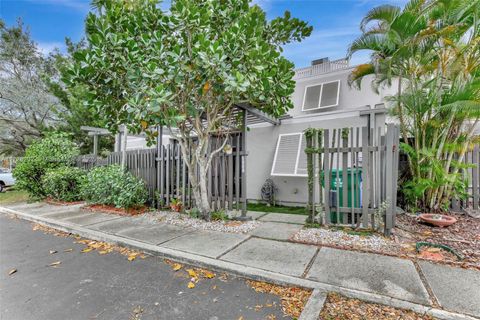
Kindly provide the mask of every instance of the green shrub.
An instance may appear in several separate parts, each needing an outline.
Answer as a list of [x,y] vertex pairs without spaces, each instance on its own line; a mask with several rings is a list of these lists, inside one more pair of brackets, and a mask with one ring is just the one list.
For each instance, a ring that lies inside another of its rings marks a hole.
[[74,167],[59,167],[61,168],[51,169],[43,176],[43,184],[45,195],[55,200],[64,201],[77,201],[81,200],[81,196],[80,192],[81,186],[86,174],[84,170]]
[[113,205],[119,208],[125,208],[138,207],[145,204],[148,195],[146,187],[143,181],[137,178],[130,173],[122,170],[120,166],[116,165],[100,167],[92,169],[87,175],[85,181],[82,185],[81,192],[84,200],[90,203],[97,204]]
[[215,211],[211,213],[211,220],[214,221],[225,221],[229,220],[229,216],[223,211]]
[[79,154],[79,148],[63,134],[55,134],[33,142],[26,150],[25,155],[17,164],[13,171],[13,175],[16,179],[16,184],[18,188],[26,191],[31,198],[43,198],[46,196],[42,179],[44,175],[48,170],[61,167],[70,166],[74,163],[75,159]]

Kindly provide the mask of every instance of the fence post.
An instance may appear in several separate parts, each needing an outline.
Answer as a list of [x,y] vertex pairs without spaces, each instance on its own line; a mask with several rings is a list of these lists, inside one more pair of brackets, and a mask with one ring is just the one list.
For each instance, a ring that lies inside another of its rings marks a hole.
[[314,214],[315,209],[314,200],[314,191],[315,171],[315,167],[313,163],[313,154],[312,150],[313,146],[313,135],[317,133],[311,129],[307,129],[303,134],[304,134],[306,140],[307,172],[307,177],[308,199],[307,206],[306,210],[308,214],[308,222],[313,223],[315,212]]
[[246,110],[243,110],[243,118],[242,116],[243,124],[243,133],[241,141],[242,141],[242,152],[241,171],[242,177],[241,181],[242,201],[241,219],[243,220],[247,219],[247,176],[246,172],[247,168],[247,145],[246,141],[247,135],[247,116],[248,114]]
[[122,155],[121,162],[121,168],[124,169],[125,169],[126,153],[127,144],[127,140],[128,130],[126,125],[124,125],[122,126],[123,130],[123,135],[122,133],[123,141]]
[[385,215],[385,235],[389,236],[394,222],[393,217],[396,204],[393,203],[394,200],[393,193],[395,189],[394,186],[394,182],[396,185],[396,181],[394,181],[395,170],[396,166],[394,164],[394,158],[395,147],[394,143],[395,127],[393,124],[388,124],[387,128],[385,150],[386,148],[386,196],[385,200],[387,204]]
[[369,219],[370,197],[370,162],[369,139],[369,127],[363,127],[362,130],[362,175],[363,179],[362,186],[362,216],[361,223],[366,229],[369,225]]
[[323,174],[324,172],[324,203],[325,221],[327,225],[331,223],[330,208],[330,173],[331,175],[330,166],[330,159],[329,136],[329,131],[328,129],[324,131],[324,148],[323,146],[324,157],[323,161],[324,167]]
[[472,153],[472,166],[473,164],[472,173],[472,184],[473,204],[473,210],[477,210],[479,207],[479,185],[478,181],[479,177],[479,147],[480,146],[476,145],[475,146]]

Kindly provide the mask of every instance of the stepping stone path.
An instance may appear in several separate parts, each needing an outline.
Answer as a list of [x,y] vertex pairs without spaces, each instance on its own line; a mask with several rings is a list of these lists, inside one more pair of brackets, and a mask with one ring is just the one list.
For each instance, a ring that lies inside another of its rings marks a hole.
[[306,215],[289,214],[275,213],[270,213],[266,215],[265,215],[258,219],[259,221],[272,222],[279,222],[293,224],[297,224],[304,225],[307,217]]
[[258,237],[265,238],[281,240],[287,240],[295,233],[302,229],[302,225],[292,224],[273,222],[264,222],[256,228],[250,232],[250,234]]

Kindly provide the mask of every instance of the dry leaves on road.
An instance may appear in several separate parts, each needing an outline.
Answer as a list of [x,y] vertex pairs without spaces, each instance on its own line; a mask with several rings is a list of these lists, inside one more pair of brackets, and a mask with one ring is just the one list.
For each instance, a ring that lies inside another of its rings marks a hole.
[[[185,277],[189,279],[187,286],[189,289],[193,289],[198,282],[202,279],[211,279],[215,278],[216,274],[208,270],[200,268],[189,268],[185,269],[185,273],[178,273],[180,277]],[[183,266],[182,264],[166,259],[163,261],[172,268],[172,270],[176,272],[182,270]]]
[[77,237],[75,243],[83,244],[87,246],[80,251],[83,253],[87,253],[95,250],[101,255],[110,253],[114,251],[126,256],[128,261],[134,261],[138,257],[143,258],[141,259],[147,258],[145,254],[139,251],[127,248],[114,245],[104,242],[93,240],[85,239],[79,238],[81,237]]
[[61,231],[57,230],[53,228],[48,227],[35,223],[34,222],[32,229],[34,231],[41,231],[45,233],[46,234],[52,234],[56,236],[65,237],[67,237],[71,234]]
[[276,295],[280,297],[282,305],[282,309],[283,313],[294,318],[298,318],[303,310],[311,294],[311,290],[309,290],[297,287],[284,287],[272,284],[257,281],[247,280],[247,284],[251,287],[257,292],[267,293]]
[[334,293],[330,293],[328,296],[323,309],[320,315],[320,319],[340,319],[361,320],[365,319],[388,320],[396,320],[400,319],[405,320],[433,320],[436,318],[426,315],[422,315],[409,310],[397,309],[392,307],[370,303],[365,302],[355,299],[350,299]]
[[55,261],[57,262],[50,263],[48,266],[52,267],[56,267],[61,264],[61,261]]
[[11,275],[17,272],[17,269],[11,269],[8,274],[9,275]]

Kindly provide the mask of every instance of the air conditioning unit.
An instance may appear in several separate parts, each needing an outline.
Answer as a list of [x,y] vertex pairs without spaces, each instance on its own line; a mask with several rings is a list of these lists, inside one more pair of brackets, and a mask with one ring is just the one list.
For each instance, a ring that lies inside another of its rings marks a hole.
[[312,66],[323,64],[329,61],[329,58],[328,57],[324,57],[324,58],[313,60],[311,63]]

